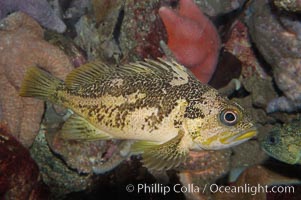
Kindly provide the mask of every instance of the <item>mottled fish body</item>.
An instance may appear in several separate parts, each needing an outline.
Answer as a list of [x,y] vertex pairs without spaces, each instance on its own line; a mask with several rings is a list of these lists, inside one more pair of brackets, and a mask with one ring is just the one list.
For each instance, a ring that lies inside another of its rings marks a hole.
[[132,146],[133,151],[143,153],[144,164],[150,168],[158,169],[175,167],[184,160],[189,149],[220,149],[232,146],[247,140],[256,134],[256,129],[242,107],[224,97],[220,96],[216,90],[209,86],[201,83],[183,66],[175,62],[147,60],[143,62],[138,62],[118,67],[111,67],[100,62],[90,63],[74,70],[69,74],[64,82],[37,68],[31,68],[25,77],[20,92],[21,96],[30,96],[53,102],[71,109],[75,113],[65,123],[62,129],[62,138],[91,140],[100,139],[127,139],[138,141]]
[[281,127],[276,127],[270,132],[268,134],[261,143],[261,145],[263,149],[267,154],[276,159],[289,164],[301,164],[301,119],[298,119],[286,124],[285,124]]

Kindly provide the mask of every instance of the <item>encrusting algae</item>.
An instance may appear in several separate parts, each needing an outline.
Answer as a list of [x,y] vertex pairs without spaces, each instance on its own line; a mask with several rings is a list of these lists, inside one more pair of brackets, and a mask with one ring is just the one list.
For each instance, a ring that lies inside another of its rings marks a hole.
[[69,74],[64,82],[52,76],[48,73],[36,67],[30,68],[27,72],[20,90],[20,96],[34,97],[45,100],[67,107],[74,112],[62,127],[62,137],[66,139],[84,140],[113,139],[121,139],[134,140],[131,151],[135,153],[142,153],[144,165],[152,170],[169,169],[177,166],[185,160],[190,149],[218,150],[242,143],[258,133],[254,125],[241,106],[219,95],[217,91],[210,86],[200,83],[191,72],[181,65],[173,61],[155,60],[147,60],[143,62],[138,62],[118,67],[112,67],[100,62],[86,64],[74,70]]

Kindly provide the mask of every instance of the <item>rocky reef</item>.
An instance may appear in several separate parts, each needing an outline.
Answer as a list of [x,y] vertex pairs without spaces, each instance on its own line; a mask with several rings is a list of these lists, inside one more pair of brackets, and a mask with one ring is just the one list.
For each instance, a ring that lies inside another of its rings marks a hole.
[[247,0],[231,0],[227,1],[219,0],[195,0],[196,4],[198,4],[201,9],[209,16],[217,16],[227,14],[238,9],[241,9],[246,1]]
[[2,19],[8,15],[10,13],[18,11],[23,12],[29,15],[36,20],[43,26],[50,29],[61,33],[65,31],[66,29],[66,25],[54,11],[46,0],[26,0],[22,1],[14,0],[1,0],[0,3],[0,19]]
[[300,21],[296,20],[291,16],[272,9],[272,7],[268,1],[254,1],[251,6],[247,18],[247,22],[251,36],[258,49],[266,61],[270,64],[273,69],[273,76],[276,83],[280,90],[283,92],[284,96],[275,99],[270,102],[267,108],[267,112],[284,111],[291,112],[299,109],[301,101],[301,89],[300,85],[301,83],[299,77],[301,72],[300,67],[300,29],[299,31]]
[[299,0],[274,0],[273,2],[275,6],[276,6],[281,9],[291,12],[300,12],[301,10],[301,1]]

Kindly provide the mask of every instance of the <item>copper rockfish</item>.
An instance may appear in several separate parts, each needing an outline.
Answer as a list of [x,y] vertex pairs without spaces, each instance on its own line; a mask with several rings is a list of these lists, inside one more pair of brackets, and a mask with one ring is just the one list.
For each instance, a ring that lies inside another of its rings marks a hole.
[[86,64],[72,71],[66,78],[65,82],[36,67],[30,68],[26,74],[20,90],[20,96],[34,97],[70,108],[74,113],[64,124],[62,130],[62,137],[66,139],[86,140],[109,139],[125,139],[135,141],[130,151],[142,154],[144,165],[152,169],[169,169],[177,166],[184,161],[190,149],[198,149],[217,150],[239,144],[253,137],[256,133],[256,128],[241,106],[219,95],[215,89],[198,81],[192,73],[184,67],[174,61],[162,61],[147,60],[143,62],[138,62],[118,67],[108,66],[100,62]]

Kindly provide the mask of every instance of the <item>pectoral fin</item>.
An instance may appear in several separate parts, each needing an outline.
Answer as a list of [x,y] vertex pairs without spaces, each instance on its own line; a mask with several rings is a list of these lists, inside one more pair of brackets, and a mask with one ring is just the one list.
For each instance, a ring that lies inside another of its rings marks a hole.
[[184,133],[180,131],[178,135],[174,138],[162,144],[158,144],[153,142],[141,141],[139,141],[133,144],[132,149],[133,152],[142,152],[143,150],[142,158],[143,156],[143,165],[149,169],[160,170],[165,169],[167,170],[178,166],[181,162],[185,161],[185,159],[188,153],[188,148],[183,148],[183,144],[182,146],[181,143]]
[[83,118],[76,114],[72,114],[67,120],[64,124],[62,128],[62,133],[61,137],[64,139],[77,140],[104,140],[111,139],[110,135],[94,127],[93,125]]

